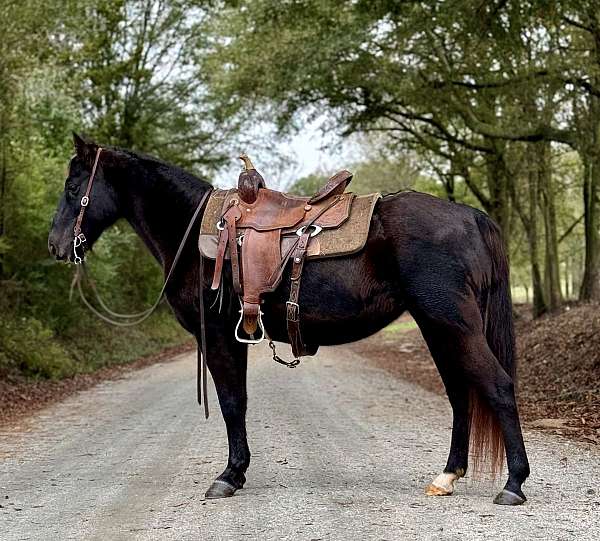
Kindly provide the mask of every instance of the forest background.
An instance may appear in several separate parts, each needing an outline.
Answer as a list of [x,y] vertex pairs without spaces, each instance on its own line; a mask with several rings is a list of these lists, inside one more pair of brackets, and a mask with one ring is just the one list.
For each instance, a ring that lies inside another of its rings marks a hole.
[[[45,246],[49,225],[62,188],[72,147],[71,130],[84,132],[99,142],[143,151],[184,167],[203,178],[228,182],[224,175],[241,149],[258,158],[266,178],[293,178],[296,157],[272,149],[316,123],[336,144],[322,149],[326,162],[355,171],[354,191],[387,193],[412,188],[483,209],[501,226],[511,259],[513,294],[517,301],[529,302],[534,317],[560,311],[567,303],[600,301],[600,9],[596,1],[419,1],[254,0],[238,1],[140,0],[59,1],[3,0],[0,11],[0,376],[16,372],[31,377],[56,378],[130,359],[188,339],[165,308],[138,329],[114,330],[96,319],[75,299],[69,302],[72,268],[52,261]],[[146,307],[161,286],[162,273],[125,222],[116,224],[98,244],[90,261],[96,282],[116,310],[129,311]],[[329,172],[318,169],[281,187],[309,195]],[[345,144],[357,152],[339,152]]]

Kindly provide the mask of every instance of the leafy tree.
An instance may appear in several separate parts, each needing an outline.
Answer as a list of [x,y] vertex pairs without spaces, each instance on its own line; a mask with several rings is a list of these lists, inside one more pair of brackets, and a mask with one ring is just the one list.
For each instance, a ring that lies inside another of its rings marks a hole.
[[[597,63],[600,13],[595,2],[497,1],[489,2],[349,2],[313,0],[280,3],[269,0],[247,0],[216,14],[214,25],[221,39],[204,62],[210,73],[214,99],[221,99],[228,109],[263,111],[267,107],[279,124],[293,129],[300,110],[319,115],[324,106],[334,114],[332,125],[344,133],[377,131],[386,134],[391,147],[416,152],[435,168],[450,200],[457,182],[465,183],[480,205],[501,225],[508,241],[516,216],[526,217],[512,208],[516,194],[523,192],[514,183],[537,177],[529,221],[541,219],[545,272],[532,270],[536,294],[547,297],[551,309],[561,304],[560,277],[557,256],[557,222],[550,154],[553,143],[566,144],[575,150],[584,164],[582,188],[586,253],[581,298],[600,298],[597,190],[598,124],[600,120]],[[529,177],[518,173],[512,161],[515,155],[538,156],[528,161]]]
[[[356,163],[348,167],[354,176],[350,186],[352,191],[361,194],[378,192],[384,194],[392,193],[400,190],[414,187],[421,175],[408,158],[395,160],[384,157]],[[298,179],[290,188],[291,192],[301,195],[310,196],[317,192],[326,181],[330,173],[320,171]]]
[[215,123],[210,104],[204,97],[203,79],[194,68],[197,56],[205,46],[201,28],[205,15],[205,2],[194,0],[171,1],[153,0],[104,0],[84,2],[66,22],[66,34],[60,41],[62,62],[68,72],[74,95],[81,103],[84,125],[99,141],[158,155],[164,159],[199,172],[208,172],[226,158],[224,139],[236,124],[234,119],[218,118]]
[[[169,343],[182,340],[184,335],[173,321],[159,314],[140,328],[116,332],[94,319],[79,303],[67,303],[72,270],[50,261],[46,244],[49,223],[64,183],[66,165],[72,150],[70,131],[82,127],[103,143],[116,144],[152,153],[201,173],[211,171],[223,158],[221,142],[236,121],[213,121],[210,103],[203,98],[202,80],[191,73],[205,36],[197,32],[204,8],[202,2],[111,0],[74,2],[9,0],[0,4],[0,308],[3,317],[0,335],[0,377],[9,369],[50,378],[92,369],[115,360],[133,358]],[[162,280],[158,267],[138,244],[129,228],[120,224],[96,245],[93,268],[98,285],[117,310],[140,309],[154,296]]]

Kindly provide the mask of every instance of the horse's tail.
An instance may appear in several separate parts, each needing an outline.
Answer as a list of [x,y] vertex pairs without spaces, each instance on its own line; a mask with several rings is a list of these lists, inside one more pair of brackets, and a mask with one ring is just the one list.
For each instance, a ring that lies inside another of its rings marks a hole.
[[[488,251],[491,262],[491,274],[481,287],[480,298],[480,307],[485,328],[485,335],[489,347],[503,368],[516,385],[516,353],[508,261],[499,227],[488,217],[482,213],[476,217],[478,227]],[[473,471],[481,473],[485,464],[489,463],[493,478],[501,473],[504,460],[504,441],[498,420],[489,407],[476,392],[472,390],[470,398],[471,447]]]

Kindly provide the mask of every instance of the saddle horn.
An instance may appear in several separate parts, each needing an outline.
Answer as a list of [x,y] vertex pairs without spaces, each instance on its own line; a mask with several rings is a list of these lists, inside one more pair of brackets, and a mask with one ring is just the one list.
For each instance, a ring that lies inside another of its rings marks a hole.
[[255,202],[258,196],[258,192],[260,188],[266,188],[266,184],[263,178],[254,166],[248,155],[243,152],[238,158],[244,162],[244,168],[239,176],[238,183],[238,192],[240,199],[249,204],[251,204]]
[[248,155],[246,153],[242,153],[239,157],[239,159],[243,161],[244,165],[245,171],[256,170]]

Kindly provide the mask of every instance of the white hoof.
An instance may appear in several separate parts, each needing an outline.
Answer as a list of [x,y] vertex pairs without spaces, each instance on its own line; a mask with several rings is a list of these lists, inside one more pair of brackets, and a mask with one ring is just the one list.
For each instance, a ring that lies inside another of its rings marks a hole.
[[451,495],[454,491],[454,483],[459,477],[454,473],[441,473],[426,487],[425,492],[427,496],[446,496]]

